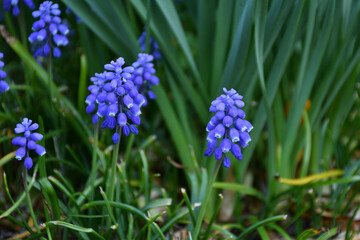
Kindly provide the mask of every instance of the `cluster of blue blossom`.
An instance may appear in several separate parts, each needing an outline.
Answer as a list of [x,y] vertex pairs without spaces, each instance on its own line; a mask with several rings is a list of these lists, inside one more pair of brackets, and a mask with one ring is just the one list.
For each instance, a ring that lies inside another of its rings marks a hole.
[[36,154],[41,155],[39,156],[45,155],[46,151],[44,147],[38,144],[36,144],[37,141],[41,141],[43,137],[43,135],[39,133],[33,132],[34,133],[30,132],[38,129],[39,125],[36,123],[32,124],[32,120],[28,119],[29,118],[24,118],[22,123],[17,124],[15,129],[15,133],[20,134],[20,133],[24,133],[24,137],[16,137],[12,140],[12,144],[16,146],[20,146],[21,147],[17,149],[16,153],[15,158],[19,160],[23,159],[25,156],[25,159],[24,164],[27,169],[29,169],[33,166],[33,162],[31,157],[29,155],[29,150],[35,150]]
[[[155,58],[151,55],[143,53],[139,53],[137,61],[132,64],[133,68],[134,66],[134,71],[132,75],[131,79],[134,83],[135,84],[138,91],[140,93],[144,96],[147,95],[150,99],[154,99],[156,98],[155,94],[151,90],[152,85],[156,85],[160,82],[158,77],[154,75],[156,71],[152,62]],[[142,105],[146,106],[147,104],[147,100],[145,96],[145,103]]]
[[[242,155],[240,146],[244,149],[251,140],[249,133],[253,127],[250,122],[244,119],[245,113],[241,108],[245,105],[241,98],[244,98],[233,89],[229,90],[223,88],[224,93],[211,103],[209,111],[215,114],[207,125],[206,130],[209,132],[207,136],[208,141],[205,156],[211,156],[213,153],[217,161],[224,157],[223,165],[227,168],[229,168],[231,163],[229,159],[225,154],[230,151],[234,155],[236,159],[242,160]],[[220,143],[218,147],[218,139],[222,139]]]
[[[153,55],[155,59],[159,60],[161,59],[161,55],[159,49],[159,47],[157,43],[151,35],[150,37],[150,47],[149,52]],[[138,38],[138,42],[140,46],[140,50],[143,52],[147,51],[146,50],[146,31],[144,31],[141,35],[139,39]]]
[[39,10],[34,11],[32,14],[34,18],[41,18],[33,24],[32,29],[34,32],[29,35],[29,41],[34,44],[35,50],[34,56],[47,56],[52,49],[54,57],[59,58],[61,54],[60,46],[66,46],[69,42],[66,36],[69,32],[68,26],[61,24],[62,19],[59,16],[61,12],[58,4],[55,4],[51,1],[44,1],[40,6]]
[[[7,75],[5,71],[2,70],[2,69],[4,66],[4,62],[0,60],[0,94],[8,90],[9,90],[9,86],[7,82],[5,81],[4,80],[6,76]],[[0,52],[0,58],[1,60],[4,56],[3,53]]]
[[[95,113],[92,118],[93,125],[99,121],[99,117],[104,119],[100,127],[114,129],[117,125],[122,128],[122,130],[127,137],[130,132],[138,135],[138,130],[135,126],[140,124],[140,116],[141,112],[140,108],[145,102],[145,97],[140,93],[139,93],[132,80],[132,75],[134,68],[130,66],[126,67],[122,67],[125,63],[124,59],[120,57],[115,61],[104,65],[105,71],[90,78],[94,85],[90,85],[88,89],[91,92],[86,99],[87,106],[86,111],[88,114]],[[115,132],[112,137],[114,143],[118,142],[120,138],[119,134]]]
[[[19,1],[20,0],[4,0],[4,4],[3,4],[5,12],[6,11],[10,11],[12,7],[12,12],[14,16],[18,16],[20,12],[19,5],[18,7]],[[27,7],[31,9],[34,9],[34,4],[32,0],[23,0]]]

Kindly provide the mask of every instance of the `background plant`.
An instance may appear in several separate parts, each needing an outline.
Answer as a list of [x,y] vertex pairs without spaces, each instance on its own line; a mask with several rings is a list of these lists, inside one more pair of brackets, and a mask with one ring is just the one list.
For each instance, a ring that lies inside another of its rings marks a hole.
[[[12,126],[25,116],[35,120],[40,116],[44,119],[45,139],[58,139],[47,144],[46,174],[41,175],[47,182],[40,182],[44,198],[51,207],[53,216],[44,216],[48,210],[37,211],[40,219],[47,219],[49,229],[61,227],[85,240],[95,233],[105,236],[113,231],[99,227],[105,217],[120,224],[117,229],[119,236],[128,238],[166,234],[179,229],[182,222],[189,232],[199,213],[195,203],[202,201],[208,176],[216,161],[205,158],[206,140],[206,125],[210,115],[208,111],[209,103],[219,95],[223,87],[234,88],[244,97],[246,117],[254,126],[251,144],[244,150],[242,162],[230,159],[233,164],[230,170],[221,169],[218,181],[214,185],[230,203],[216,211],[222,202],[213,194],[205,221],[215,231],[203,232],[203,236],[210,234],[244,237],[257,234],[265,239],[275,232],[285,237],[298,236],[307,228],[314,228],[338,226],[342,216],[349,217],[341,229],[349,235],[356,211],[358,180],[359,98],[359,14],[360,6],[358,1],[202,1],[185,0],[178,2],[156,0],[106,1],[87,0],[83,1],[62,0],[61,8],[69,7],[82,21],[77,23],[74,16],[68,16],[68,21],[74,30],[70,34],[70,48],[63,50],[61,59],[55,60],[53,65],[54,83],[48,82],[48,74],[31,56],[25,37],[30,33],[32,18],[26,8],[22,8],[18,18],[5,14],[5,26],[10,36],[1,28],[5,66],[11,91],[1,94],[1,156],[0,165],[7,174],[8,183],[17,182],[17,166],[7,154],[14,151],[10,144]],[[111,161],[111,131],[101,135],[98,142],[98,172],[93,189],[89,183],[94,136],[90,118],[86,117],[84,103],[90,76],[102,70],[105,63],[120,56],[130,63],[135,61],[140,49],[137,40],[145,28],[159,45],[162,60],[155,63],[160,84],[152,89],[158,98],[144,109],[141,130],[138,137],[130,137],[120,148],[122,162],[118,167],[119,184],[115,203],[107,202],[97,186],[102,185],[107,177],[105,170]],[[54,105],[62,127],[51,124],[49,112]],[[167,213],[155,212],[148,219],[148,211],[158,206],[167,207]],[[56,102],[48,102],[50,84],[53,88]],[[19,199],[21,190],[9,187],[14,199]],[[97,202],[89,202],[85,199],[92,191]],[[279,222],[278,214],[289,214],[286,221]],[[181,187],[188,189],[189,195],[180,191]],[[4,202],[1,210],[10,209]],[[66,230],[62,230],[63,239],[68,235]],[[220,220],[228,220],[233,224],[225,224]],[[319,233],[312,229],[307,234]],[[34,0],[36,7],[41,3]]]

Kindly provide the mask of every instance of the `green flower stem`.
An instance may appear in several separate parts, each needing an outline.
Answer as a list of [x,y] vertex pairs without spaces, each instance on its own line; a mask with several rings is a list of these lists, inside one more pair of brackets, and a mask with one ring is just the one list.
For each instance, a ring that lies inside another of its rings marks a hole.
[[110,179],[109,188],[108,195],[109,193],[109,201],[113,201],[114,199],[114,195],[115,179],[117,168],[117,164],[119,149],[121,138],[121,126],[120,128],[117,124],[116,131],[120,137],[119,141],[116,143],[114,149],[112,162]]
[[29,210],[36,229],[39,234],[40,230],[40,229],[36,219],[36,217],[33,209],[31,200],[28,187],[27,180],[27,170],[25,167],[24,171],[24,175],[23,178],[24,182],[24,186],[26,198]]
[[219,160],[217,162],[212,175],[209,181],[208,182],[204,199],[202,201],[202,205],[198,217],[195,229],[193,235],[193,239],[198,239],[203,219],[205,215],[206,208],[210,198],[215,180],[219,171],[220,167],[222,164],[224,158],[224,154],[223,157]]

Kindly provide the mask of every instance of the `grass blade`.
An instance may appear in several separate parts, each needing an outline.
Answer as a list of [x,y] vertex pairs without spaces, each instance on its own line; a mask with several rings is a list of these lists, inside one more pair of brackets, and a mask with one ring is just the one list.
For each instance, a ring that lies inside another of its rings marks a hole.
[[237,238],[238,240],[242,239],[252,232],[253,231],[258,229],[258,228],[273,222],[278,221],[285,220],[287,217],[287,215],[280,215],[276,216],[260,221],[253,225],[248,228],[240,234]]
[[68,228],[75,231],[80,232],[86,233],[90,233],[94,235],[98,238],[104,240],[106,239],[104,238],[93,229],[91,228],[86,228],[82,227],[69,223],[61,221],[50,221],[46,223],[46,225],[53,226],[58,226]]

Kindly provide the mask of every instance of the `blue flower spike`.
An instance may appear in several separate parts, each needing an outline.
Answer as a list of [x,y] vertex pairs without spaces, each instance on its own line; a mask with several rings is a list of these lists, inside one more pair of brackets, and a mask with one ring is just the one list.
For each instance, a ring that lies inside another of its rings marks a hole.
[[151,91],[151,87],[154,85],[158,85],[159,83],[159,78],[153,74],[157,73],[152,62],[155,58],[153,56],[145,53],[140,53],[139,52],[137,61],[132,64],[134,68],[134,72],[133,72],[131,80],[133,81],[136,86],[136,90],[143,95],[139,95],[138,96],[138,101],[142,102],[143,104],[141,105],[146,106],[147,104],[147,98],[139,99],[143,96],[147,95],[147,97],[151,99],[155,99],[156,98],[155,93]]
[[[140,108],[145,102],[145,98],[137,89],[132,79],[132,74],[134,71],[134,67],[130,66],[124,68],[125,60],[121,57],[114,61],[104,65],[105,71],[102,73],[96,73],[94,77],[90,78],[93,84],[87,88],[90,92],[85,101],[87,105],[86,110],[87,114],[93,114],[92,121],[93,124],[98,123],[100,119],[104,119],[101,124],[101,128],[108,128],[112,130],[117,126],[122,128],[123,133],[127,136],[131,133],[138,135],[138,130],[135,125],[140,125],[140,116],[141,112]],[[115,132],[112,137],[112,139],[114,144],[118,142],[120,138],[119,134]]]
[[[156,60],[161,60],[161,54],[159,50],[159,47],[157,43],[151,35],[150,38],[150,48],[149,52],[153,55]],[[141,51],[144,52],[146,51],[146,31],[144,31],[141,35],[138,41],[140,48]]]
[[[5,65],[3,61],[0,60],[0,94],[4,92],[9,90],[10,89],[8,83],[3,79],[5,79],[7,75],[5,71],[2,70],[2,69],[4,66]],[[4,56],[3,53],[0,52],[0,58],[1,60]]]
[[39,10],[35,10],[32,14],[34,18],[39,18],[39,20],[35,21],[32,27],[33,33],[31,33],[28,39],[34,46],[34,57],[43,56],[47,56],[52,50],[54,57],[58,58],[61,56],[61,52],[60,47],[68,45],[69,41],[67,37],[68,33],[70,32],[68,27],[60,22],[62,22],[60,16],[61,12],[59,8],[59,4],[55,3],[54,5],[52,1],[45,1],[40,5]]
[[209,111],[215,114],[214,115],[209,122],[206,129],[208,131],[207,140],[208,140],[207,149],[205,152],[205,156],[210,156],[214,154],[216,160],[220,160],[223,156],[223,163],[224,167],[229,168],[231,164],[229,158],[226,156],[229,152],[234,155],[237,160],[242,160],[241,147],[245,148],[251,140],[249,133],[253,127],[250,122],[244,119],[245,117],[245,113],[241,108],[245,105],[241,98],[244,98],[233,89],[229,90],[223,87],[224,94],[215,99],[211,104]]
[[[20,9],[18,5],[19,4],[19,0],[4,0],[3,6],[5,11],[10,11],[12,7],[12,13],[14,16],[18,16],[20,12]],[[35,6],[32,0],[22,0],[29,9],[34,9]]]
[[30,150],[34,150],[37,155],[42,156],[47,152],[44,147],[36,143],[38,141],[42,141],[43,135],[39,133],[33,132],[40,126],[36,123],[32,123],[32,120],[28,119],[29,118],[24,118],[22,123],[17,124],[14,130],[17,135],[23,133],[24,137],[17,136],[12,140],[12,144],[19,147],[16,152],[15,157],[17,160],[21,160],[25,158],[24,162],[25,168],[30,169],[33,165],[33,161],[29,154]]

